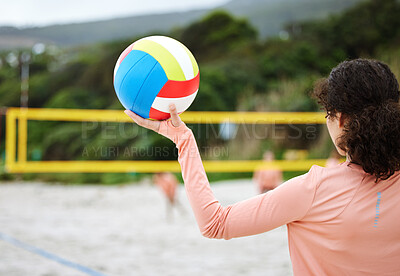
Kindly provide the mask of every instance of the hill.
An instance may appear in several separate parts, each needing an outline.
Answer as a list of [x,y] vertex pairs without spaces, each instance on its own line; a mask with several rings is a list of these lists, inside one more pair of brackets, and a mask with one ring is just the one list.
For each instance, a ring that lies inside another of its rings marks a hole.
[[259,30],[259,33],[262,38],[278,34],[282,30],[284,25],[290,22],[319,19],[325,18],[332,14],[336,14],[362,1],[358,0],[234,0],[222,7],[237,16],[242,16],[248,18],[251,23]]
[[[41,27],[28,28],[0,27],[0,49],[30,47],[36,42],[53,43],[60,46],[72,46],[130,38],[151,33],[165,33],[174,28],[184,26],[202,17],[212,10],[196,10],[187,12],[145,15],[91,22],[56,25]],[[295,21],[322,18],[332,13],[337,13],[361,0],[245,0],[234,0],[217,8],[229,11],[235,15],[249,18],[250,22],[258,29],[261,38],[278,34],[286,23]]]

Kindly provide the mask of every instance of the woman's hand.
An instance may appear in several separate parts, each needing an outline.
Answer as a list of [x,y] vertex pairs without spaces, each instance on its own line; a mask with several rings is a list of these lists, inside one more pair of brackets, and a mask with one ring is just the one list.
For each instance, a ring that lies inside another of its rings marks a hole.
[[[124,112],[137,124],[148,129],[150,129],[158,133],[159,131],[161,122],[160,121],[145,119],[141,117],[133,112],[129,110],[125,110]],[[169,109],[171,116],[172,125],[175,127],[179,127],[182,123],[182,122],[177,112],[177,110],[174,104],[169,104]]]

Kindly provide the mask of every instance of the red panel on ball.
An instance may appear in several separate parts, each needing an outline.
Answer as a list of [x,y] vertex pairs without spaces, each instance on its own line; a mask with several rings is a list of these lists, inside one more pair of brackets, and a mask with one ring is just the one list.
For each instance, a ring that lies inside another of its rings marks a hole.
[[170,113],[166,113],[150,107],[149,118],[157,120],[164,120],[170,118]]
[[199,87],[200,78],[200,74],[198,73],[196,77],[190,80],[183,81],[179,81],[169,80],[167,82],[158,94],[157,97],[170,98],[176,98],[185,97],[191,95],[197,91]]

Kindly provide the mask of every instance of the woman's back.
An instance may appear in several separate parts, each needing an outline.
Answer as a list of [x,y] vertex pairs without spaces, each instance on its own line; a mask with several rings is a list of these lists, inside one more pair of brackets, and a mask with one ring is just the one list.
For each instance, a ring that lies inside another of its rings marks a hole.
[[[387,180],[382,180],[375,184],[375,177],[365,173],[361,166],[345,162],[337,166],[330,168],[323,168],[315,166],[310,170],[308,179],[315,184],[315,193],[311,204],[305,216],[301,219],[288,224],[289,245],[295,274],[302,275],[314,275],[356,275],[375,274],[398,275],[400,268],[400,241],[400,206],[398,202],[400,191],[400,176],[398,172]],[[305,186],[311,183],[304,183]]]

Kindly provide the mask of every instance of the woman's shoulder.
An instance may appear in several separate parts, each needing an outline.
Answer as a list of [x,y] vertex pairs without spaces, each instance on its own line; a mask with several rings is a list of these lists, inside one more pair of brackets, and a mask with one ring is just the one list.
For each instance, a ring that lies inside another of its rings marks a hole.
[[329,167],[324,167],[316,165],[313,165],[308,172],[302,175],[298,176],[286,181],[288,185],[299,185],[305,188],[313,189],[318,190],[320,194],[328,193],[340,190],[345,190],[354,188],[365,176],[365,173],[362,168],[355,164],[351,164],[346,161],[335,166]]
[[309,214],[309,218],[314,216],[319,220],[326,220],[334,217],[343,210],[355,195],[360,185],[365,177],[365,172],[361,169],[346,161],[335,166],[330,167],[312,166],[309,172],[310,178],[315,186],[315,192],[313,202]]
[[309,173],[313,174],[313,175],[316,179],[325,180],[332,178],[338,177],[343,178],[354,176],[359,178],[360,177],[364,177],[366,173],[363,171],[362,167],[356,164],[352,163],[348,161],[344,161],[335,165],[323,167],[324,166],[313,165],[310,170]]
[[316,189],[316,197],[324,198],[327,199],[333,196],[338,195],[347,196],[345,195],[354,192],[363,180],[365,180],[368,175],[363,171],[362,167],[346,161],[335,166],[329,167],[324,167],[315,165],[311,167],[310,171],[308,172],[309,176],[309,181],[312,182]]

